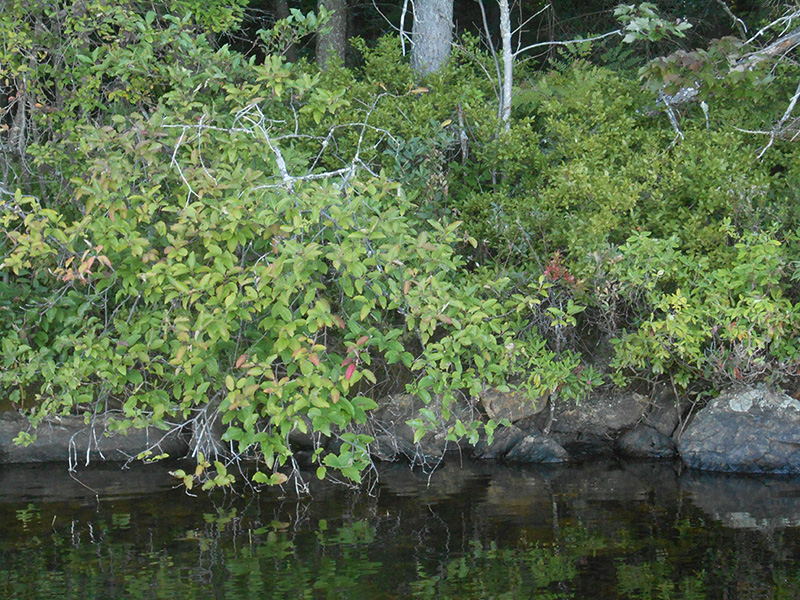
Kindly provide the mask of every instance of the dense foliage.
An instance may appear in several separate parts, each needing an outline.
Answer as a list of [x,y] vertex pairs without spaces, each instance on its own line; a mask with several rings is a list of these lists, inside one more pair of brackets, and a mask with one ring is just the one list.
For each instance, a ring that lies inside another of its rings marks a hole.
[[[293,462],[291,432],[313,432],[319,477],[332,469],[356,481],[370,462],[366,422],[384,393],[402,391],[441,401],[446,420],[454,403],[472,402],[487,387],[524,389],[521,398],[579,399],[598,384],[645,386],[666,376],[681,393],[707,394],[728,383],[795,376],[798,351],[795,226],[800,161],[788,135],[758,138],[753,133],[781,116],[797,69],[785,63],[747,77],[714,78],[694,103],[670,102],[660,82],[679,82],[684,61],[668,57],[641,70],[648,86],[622,62],[605,64],[587,44],[566,47],[545,71],[519,69],[512,122],[499,122],[490,55],[475,38],[464,36],[447,67],[421,81],[409,66],[397,37],[352,42],[362,58],[355,69],[289,63],[271,50],[278,39],[320,26],[315,16],[297,13],[259,36],[264,58],[248,57],[217,42],[216,33],[237,27],[243,3],[162,2],[158,13],[147,3],[94,1],[55,6],[35,0],[16,0],[0,17],[3,93],[2,131],[0,341],[0,389],[36,423],[53,414],[111,415],[113,430],[150,426],[190,429],[198,465],[195,475],[179,473],[189,487],[216,466],[206,485],[229,483],[228,464],[241,456],[259,460],[255,482],[283,483]],[[451,438],[491,435],[497,423],[481,419],[452,425]],[[428,411],[414,425],[421,436],[441,416]],[[632,16],[638,32],[626,41],[645,44],[651,34]]]

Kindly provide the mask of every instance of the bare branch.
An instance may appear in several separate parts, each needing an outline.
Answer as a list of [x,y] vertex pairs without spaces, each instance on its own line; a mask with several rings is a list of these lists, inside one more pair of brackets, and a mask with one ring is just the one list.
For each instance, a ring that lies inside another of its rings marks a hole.
[[761,62],[780,56],[786,55],[800,44],[800,27],[783,36],[765,48],[747,54],[739,61],[740,69],[743,65],[746,69],[751,69]]
[[756,39],[763,35],[768,31],[774,29],[780,25],[784,25],[784,30],[780,36],[784,35],[790,28],[794,20],[800,17],[800,11],[794,11],[766,25],[745,42],[748,44],[754,43]]
[[785,133],[785,126],[795,107],[800,96],[800,81],[794,94],[785,112],[780,120],[769,134],[770,138],[766,146],[761,150],[757,156],[760,159],[773,144],[776,138]]
[[[402,54],[404,57],[406,54],[406,47],[405,43],[408,36],[405,30],[405,21],[408,10],[408,6],[409,0],[404,0],[401,14],[399,31],[400,35]],[[411,41],[409,36],[409,42]]]
[[178,171],[179,176],[180,176],[187,188],[189,193],[187,197],[187,206],[191,197],[191,196],[195,194],[190,184],[186,178],[180,165],[176,159],[177,154],[183,142],[188,126],[183,125],[179,127],[183,130],[182,131],[178,141],[175,146],[171,159],[171,164],[175,166]]
[[524,52],[541,47],[564,46],[580,43],[595,41],[617,35],[621,36],[623,35],[623,31],[619,29],[602,34],[587,38],[562,41],[550,41],[537,43],[521,48],[514,52],[514,57]]
[[497,70],[497,79],[494,78],[479,57],[466,50],[463,46],[459,46],[460,51],[471,58],[478,66],[482,70],[492,86],[495,95],[499,103],[500,95],[497,86],[501,83],[501,79],[499,67],[499,62],[494,63]]
[[512,35],[515,35],[521,32],[527,24],[547,10],[551,8],[551,4],[548,3],[541,9],[526,19],[522,22],[520,24],[517,28],[512,31]]
[[735,15],[733,13],[724,1],[725,0],[716,0],[717,4],[719,4],[730,18],[731,18],[733,22],[735,27],[739,30],[741,38],[746,40],[747,36],[747,30],[746,26],[742,20]]
[[496,73],[498,85],[501,85],[502,79],[499,61],[497,54],[491,39],[491,33],[489,28],[484,5],[483,0],[478,0],[478,2],[481,12],[484,30],[486,36],[486,40],[495,64]]
[[400,37],[402,55],[406,57],[406,43],[413,43],[410,35],[406,30],[406,18],[409,12],[409,3],[411,6],[412,15],[414,10],[413,0],[403,0],[403,4],[401,9],[400,22],[399,27],[395,25],[384,13],[378,5],[376,1],[372,0],[373,7],[382,18],[389,26],[393,30],[397,31]]

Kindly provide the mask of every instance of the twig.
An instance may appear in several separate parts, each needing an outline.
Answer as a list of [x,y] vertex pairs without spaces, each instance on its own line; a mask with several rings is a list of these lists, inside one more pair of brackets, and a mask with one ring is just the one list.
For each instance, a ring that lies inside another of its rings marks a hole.
[[623,35],[623,31],[618,29],[600,35],[582,39],[577,39],[562,41],[552,41],[535,43],[519,49],[514,52],[514,57],[522,53],[539,47],[566,46],[579,43],[595,41],[616,35]]
[[[404,56],[406,56],[406,49],[405,42],[408,35],[405,31],[405,21],[408,9],[409,0],[404,0],[401,14],[399,31],[400,35],[402,54]],[[411,43],[411,38],[409,38],[409,42]]]
[[171,164],[177,168],[179,175],[187,187],[189,194],[187,197],[186,206],[188,206],[191,195],[196,195],[184,174],[176,158],[178,152],[183,142],[188,126],[181,126],[182,130],[178,141],[173,151],[171,159]]
[[99,501],[99,492],[84,483],[77,478],[72,471],[68,472],[71,479],[72,479],[85,488],[95,494],[95,498],[98,503]]
[[757,156],[758,159],[762,158],[765,153],[773,144],[776,138],[782,131],[782,129],[794,109],[797,102],[800,97],[800,81],[794,94],[783,116],[773,129],[773,130],[770,134],[770,139],[766,146],[761,150]]
[[742,40],[746,39],[747,35],[747,29],[745,23],[732,12],[726,3],[722,0],[715,0],[723,9],[726,14],[732,19],[734,24],[739,30]]
[[[484,5],[483,0],[479,0],[478,2],[481,12],[484,30],[486,37],[486,42],[491,52],[495,66],[498,85],[501,85],[502,77],[499,60],[493,43],[491,37],[491,33],[489,28]],[[498,93],[498,100],[500,97]]]

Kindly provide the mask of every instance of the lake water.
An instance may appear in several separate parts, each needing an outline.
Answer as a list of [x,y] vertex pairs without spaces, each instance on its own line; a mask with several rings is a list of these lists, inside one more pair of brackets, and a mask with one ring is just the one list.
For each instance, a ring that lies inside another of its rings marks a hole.
[[516,468],[453,460],[429,475],[401,465],[384,465],[371,495],[334,484],[313,483],[311,496],[298,500],[292,491],[268,490],[259,494],[192,496],[174,487],[162,464],[122,471],[116,465],[100,465],[77,473],[80,483],[56,466],[0,467],[0,599],[178,598],[182,599],[317,598],[346,599],[415,598],[667,599],[730,598],[787,599],[800,597],[800,480],[680,473],[674,464],[602,462],[580,466]]

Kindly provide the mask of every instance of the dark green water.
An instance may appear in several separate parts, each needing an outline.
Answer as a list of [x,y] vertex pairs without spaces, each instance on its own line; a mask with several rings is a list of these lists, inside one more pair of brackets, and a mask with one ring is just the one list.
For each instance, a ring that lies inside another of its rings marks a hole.
[[109,465],[78,473],[78,478],[101,498],[56,467],[0,468],[0,599],[276,598],[480,598],[623,598],[627,599],[800,598],[800,480],[743,478],[678,473],[672,465],[645,463],[597,463],[580,467],[510,468],[471,463],[441,466],[431,477],[394,465],[384,467],[373,495],[354,493],[342,486],[314,483],[312,498],[301,499],[272,490],[253,496],[192,497],[174,488],[162,465],[123,472]]

